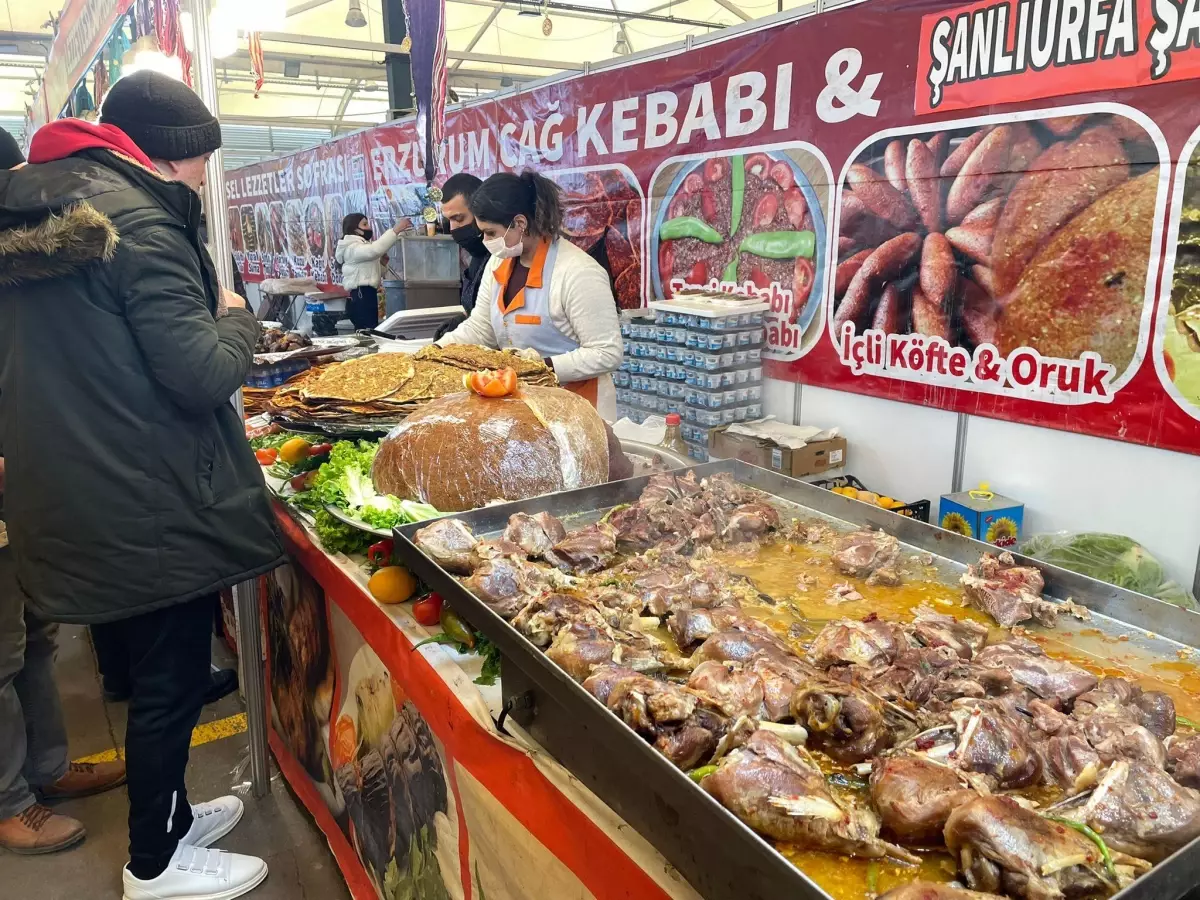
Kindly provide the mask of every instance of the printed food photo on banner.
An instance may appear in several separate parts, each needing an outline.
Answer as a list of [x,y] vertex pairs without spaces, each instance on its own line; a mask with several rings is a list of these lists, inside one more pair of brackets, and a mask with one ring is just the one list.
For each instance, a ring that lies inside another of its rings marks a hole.
[[250,205],[242,205],[240,209],[240,227],[242,234],[242,239],[248,263],[247,269],[252,274],[257,275],[261,274],[261,269],[258,242],[258,234],[255,219],[254,207]]
[[284,205],[282,201],[271,201],[269,205],[269,221],[272,240],[275,250],[275,261],[273,275],[277,277],[286,277],[290,271],[287,265],[288,246],[285,219]]
[[272,726],[294,758],[303,768],[327,804],[335,806],[332,768],[327,749],[327,737],[334,698],[336,669],[331,649],[326,599],[322,588],[304,569],[288,564],[267,575],[268,655]]
[[1164,278],[1164,291],[1169,291],[1161,306],[1156,344],[1158,372],[1166,390],[1183,409],[1195,418],[1200,419],[1200,152],[1200,128],[1186,144],[1177,167],[1172,219],[1172,236],[1168,249],[1167,273],[1171,272],[1170,260],[1173,253],[1173,278]]
[[264,275],[270,274],[273,270],[276,248],[270,223],[269,209],[267,203],[258,203],[254,205],[255,215],[255,227],[259,248],[260,259]]
[[828,260],[826,222],[832,176],[823,157],[804,145],[668,160],[653,177],[650,242],[652,298],[665,300],[689,290],[715,290],[755,297],[769,304],[767,343],[778,358],[794,358],[810,347],[821,331],[821,305],[826,264]]
[[307,243],[305,233],[303,205],[298,200],[290,199],[285,202],[285,221],[287,232],[287,243],[293,274],[298,277],[303,277],[307,272]]
[[231,245],[235,267],[240,269],[244,268],[245,243],[241,225],[241,216],[239,207],[231,205],[227,211],[227,220],[229,229]]
[[883,135],[865,144],[846,167],[840,188],[831,329],[842,363],[853,371],[1059,403],[1106,402],[1138,369],[1148,338],[1165,195],[1166,168],[1160,165],[1162,139],[1151,122],[1133,110],[1096,104],[1068,114],[1020,115]]
[[304,216],[307,255],[310,261],[312,276],[318,283],[326,283],[328,279],[328,264],[324,205],[319,197],[310,197],[305,201]]
[[645,198],[636,177],[628,168],[621,166],[544,172],[560,186],[564,212],[563,231],[570,241],[586,251],[606,268],[613,282],[614,295],[623,310],[643,307],[643,249]]
[[[382,900],[454,900],[461,897],[457,806],[448,779],[444,754],[429,726],[376,654],[355,632],[347,619],[336,625],[339,659],[346,653],[351,657],[342,682],[346,689],[331,730],[330,746],[338,795],[342,803],[338,823],[368,872]],[[359,647],[350,655],[351,645],[343,645],[342,636]]]

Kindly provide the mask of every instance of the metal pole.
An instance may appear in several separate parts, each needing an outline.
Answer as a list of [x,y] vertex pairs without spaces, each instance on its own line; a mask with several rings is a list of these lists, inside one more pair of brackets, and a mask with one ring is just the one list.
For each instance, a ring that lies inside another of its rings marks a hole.
[[[265,668],[261,621],[255,582],[246,582],[233,587],[236,615],[240,676],[247,712],[251,788],[256,799],[264,796],[270,791],[270,774],[267,738]],[[232,257],[222,152],[218,149],[208,161],[203,199],[211,254],[223,286],[233,286]],[[195,73],[198,94],[215,116],[220,117],[219,98],[213,58],[211,51],[209,22],[210,0],[192,0]],[[240,417],[245,413],[240,389],[232,399]]]
[[953,460],[951,492],[956,493],[963,489],[963,485],[966,456],[967,433],[970,416],[961,412],[957,417],[954,455]]

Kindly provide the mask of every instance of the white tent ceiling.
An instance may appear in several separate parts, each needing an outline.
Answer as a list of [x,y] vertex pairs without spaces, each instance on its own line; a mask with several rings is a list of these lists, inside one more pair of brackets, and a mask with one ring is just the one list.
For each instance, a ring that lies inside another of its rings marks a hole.
[[[813,4],[813,0],[551,0],[546,6],[530,0],[447,0],[447,32],[451,70],[450,87],[463,101],[514,83],[527,82],[629,53],[640,53],[746,21]],[[353,45],[384,43],[381,0],[362,0],[366,27],[350,27],[345,22],[351,0],[288,0],[289,12],[284,32],[271,34],[263,43],[267,83],[256,99],[244,38],[236,54],[217,62],[222,120],[227,124],[228,163],[232,165],[282,153],[319,142],[332,132],[386,121],[389,116],[384,54]],[[48,11],[58,0],[0,0],[0,118],[20,116],[31,97],[51,32]],[[550,35],[543,34],[543,19],[551,20]]]

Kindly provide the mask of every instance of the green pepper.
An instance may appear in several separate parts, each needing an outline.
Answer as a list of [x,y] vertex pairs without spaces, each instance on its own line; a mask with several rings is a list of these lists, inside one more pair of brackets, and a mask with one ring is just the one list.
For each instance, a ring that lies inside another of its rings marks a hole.
[[717,771],[718,765],[707,765],[691,770],[688,774],[691,779],[698,783],[704,778]]
[[1091,840],[1097,846],[1109,877],[1115,880],[1117,875],[1113,859],[1106,843],[1097,832],[1087,825],[1067,818],[1047,814],[1046,819],[1070,828]]
[[871,860],[868,864],[866,875],[866,884],[868,893],[874,895],[878,893],[880,870],[878,860]]
[[1200,731],[1200,724],[1197,723],[1185,717],[1177,715],[1177,724],[1178,726],[1190,729],[1194,731]]
[[721,278],[721,283],[736,283],[738,264],[738,259],[735,257],[728,265],[723,272]]
[[671,240],[688,237],[695,238],[703,242],[713,244],[720,244],[725,240],[720,233],[699,218],[692,216],[682,216],[664,222],[660,228],[660,240]]
[[730,235],[736,233],[740,222],[743,209],[745,176],[744,161],[742,155],[735,155],[731,160],[731,176],[732,182],[731,197],[732,201],[731,213]]
[[765,232],[749,235],[743,239],[738,252],[746,252],[758,256],[771,259],[791,259],[797,257],[812,258],[815,252],[816,240],[815,232],[810,231],[785,231],[781,232]]
[[457,643],[462,644],[470,648],[475,648],[475,638],[471,629],[462,618],[449,607],[444,605],[440,614],[440,623],[444,631],[448,635]]

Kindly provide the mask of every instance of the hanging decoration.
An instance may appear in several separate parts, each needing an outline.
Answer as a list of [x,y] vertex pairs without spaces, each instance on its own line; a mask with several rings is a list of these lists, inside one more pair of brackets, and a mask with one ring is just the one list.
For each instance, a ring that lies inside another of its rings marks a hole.
[[436,174],[436,149],[441,145],[444,133],[447,92],[445,0],[403,0],[407,29],[407,39],[411,39],[410,57],[412,78],[416,101],[418,134],[423,137],[425,161],[424,172],[427,184],[431,184]]
[[168,57],[175,57],[180,60],[184,83],[192,87],[192,74],[191,55],[185,45],[180,28],[180,12],[178,0],[154,0],[154,30],[161,52]]
[[109,78],[109,69],[104,59],[103,51],[94,67],[93,74],[94,85],[93,94],[95,106],[98,110],[102,107],[103,101],[108,91],[110,85]]
[[249,35],[249,53],[252,73],[255,77],[254,97],[257,99],[265,81],[265,68],[260,33],[256,31]]

